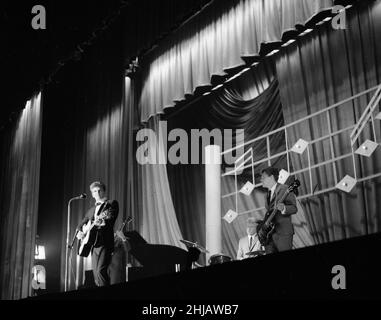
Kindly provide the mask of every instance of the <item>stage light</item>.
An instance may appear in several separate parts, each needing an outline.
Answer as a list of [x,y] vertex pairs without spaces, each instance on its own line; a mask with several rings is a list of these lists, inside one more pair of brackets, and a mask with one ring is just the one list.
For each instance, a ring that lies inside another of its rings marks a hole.
[[313,29],[309,29],[311,28],[305,30],[298,36],[303,36],[313,31]]
[[230,209],[228,211],[223,218],[226,221],[230,224],[230,223],[234,221],[234,219],[239,215],[236,212]]
[[302,139],[299,139],[295,144],[290,150],[291,151],[296,153],[301,154],[305,151],[309,143],[306,141]]
[[44,260],[45,258],[45,247],[42,245],[36,245],[35,250],[35,260]]
[[220,84],[218,85],[211,90],[214,91],[222,87],[223,85],[224,84]]
[[355,151],[355,153],[363,156],[370,157],[377,147],[378,145],[377,143],[368,139]]
[[[226,83],[238,77],[245,72],[251,69],[249,68],[245,68],[239,72],[231,77],[224,82]],[[258,64],[258,62],[257,62],[252,65],[257,64]]]
[[352,177],[348,175],[346,175],[336,186],[336,188],[345,192],[350,193],[353,188],[356,184],[356,180]]
[[33,276],[32,280],[31,285],[34,290],[45,289],[46,289],[46,271],[44,266],[40,265],[35,265],[32,269]]
[[240,74],[235,74],[235,75],[226,80],[225,82],[229,82],[238,77],[239,77]]
[[254,185],[249,181],[248,180],[242,188],[241,188],[239,192],[245,194],[243,195],[249,196],[252,192],[254,189]]
[[295,42],[297,40],[293,39],[290,39],[290,40],[283,44],[282,43],[282,47],[286,47],[291,44]]
[[276,49],[272,51],[265,56],[269,56],[268,57],[273,55],[278,52],[279,52],[279,49]]
[[330,19],[331,21],[333,17],[328,17],[324,18],[321,22],[320,20],[317,24],[316,22],[316,25],[319,26],[325,23],[326,22],[330,21]]

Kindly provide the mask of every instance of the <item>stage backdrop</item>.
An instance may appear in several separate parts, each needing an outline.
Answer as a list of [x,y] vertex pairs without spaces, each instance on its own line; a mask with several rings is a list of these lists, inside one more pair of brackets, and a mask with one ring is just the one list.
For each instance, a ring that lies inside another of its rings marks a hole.
[[7,132],[4,138],[4,147],[2,151],[3,165],[0,182],[0,192],[1,198],[0,209],[0,287],[1,299],[18,299],[28,297],[31,293],[32,269],[34,261],[35,249],[35,239],[37,226],[40,171],[42,109],[41,92],[31,98],[20,113],[17,120]]
[[[244,129],[245,141],[249,140],[280,127],[284,124],[278,84],[274,76],[274,71],[271,60],[245,73],[240,77],[229,83],[225,88],[205,97],[198,102],[168,119],[170,128],[184,128],[190,134],[190,129],[205,128],[210,130],[214,128],[225,129]],[[205,245],[205,174],[203,165],[190,164],[168,164],[168,174],[175,207],[181,229],[186,239]],[[238,197],[238,212],[242,213],[230,224],[223,220],[223,251],[232,257],[236,257],[239,239],[246,235],[246,221],[248,217],[263,218],[265,211],[249,211],[263,207],[266,193],[260,189],[255,189],[251,195],[247,196],[240,193]],[[298,205],[299,213],[293,217],[296,233],[294,240],[294,248],[298,248],[313,244],[304,215],[303,209]],[[221,194],[225,195],[235,192],[234,176],[224,176],[221,181]],[[246,145],[245,150],[253,148],[255,161],[266,156],[266,149],[265,140],[260,143]],[[236,210],[234,194],[221,199],[221,218],[229,209]],[[271,140],[271,149],[273,154],[284,150],[284,137],[276,134]],[[251,167],[238,176],[238,190],[248,181],[252,181]],[[287,169],[285,156],[273,160],[271,164],[280,168]],[[267,162],[256,167],[256,182],[259,183],[258,175],[262,169],[268,166]]]
[[[282,51],[276,58],[276,66],[284,117],[286,124],[310,114],[381,83],[381,1],[367,3],[358,9],[353,8],[347,11],[347,24],[345,30],[334,30],[328,23]],[[309,198],[302,202],[306,213],[312,235],[316,243],[331,241],[381,231],[381,225],[381,178],[358,183],[352,192],[348,194],[337,190]],[[347,103],[332,113],[330,123],[334,131],[353,125],[357,122],[371,98],[370,94]],[[328,133],[328,121],[322,116],[294,127],[290,131],[290,146],[300,138],[310,141]],[[356,156],[358,169],[357,174],[359,178],[381,172],[381,151],[379,146],[370,158]],[[335,184],[333,166],[330,164],[313,171],[314,184],[317,191]],[[312,163],[320,163],[332,158],[329,140],[327,139],[311,148]],[[351,152],[349,130],[333,138],[335,156]],[[339,182],[347,174],[354,175],[351,157],[336,162],[338,178]],[[294,153],[291,159],[295,169],[306,167],[306,159]],[[373,139],[368,126],[360,140]],[[380,141],[380,123],[376,120],[376,139]],[[309,180],[308,174],[302,174],[303,188]]]

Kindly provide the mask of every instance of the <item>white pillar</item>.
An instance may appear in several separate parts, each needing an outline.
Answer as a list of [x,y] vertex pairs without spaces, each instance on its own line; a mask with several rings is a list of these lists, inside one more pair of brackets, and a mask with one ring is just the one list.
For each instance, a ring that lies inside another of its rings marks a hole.
[[208,263],[208,261],[210,256],[221,253],[222,249],[221,238],[221,155],[220,146],[216,145],[210,145],[205,147],[205,197],[206,201],[205,205],[206,219],[206,249],[210,252],[205,256]]

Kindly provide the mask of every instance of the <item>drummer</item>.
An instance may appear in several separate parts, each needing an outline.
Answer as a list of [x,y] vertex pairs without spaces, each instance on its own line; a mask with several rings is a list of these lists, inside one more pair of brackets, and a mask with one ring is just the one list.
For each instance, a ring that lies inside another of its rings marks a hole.
[[247,235],[243,237],[239,240],[239,244],[237,254],[237,260],[241,260],[250,257],[250,252],[255,253],[253,252],[259,251],[257,252],[264,250],[263,245],[262,247],[260,243],[258,237],[256,233],[257,223],[255,219],[251,217],[247,219],[247,226],[246,231]]

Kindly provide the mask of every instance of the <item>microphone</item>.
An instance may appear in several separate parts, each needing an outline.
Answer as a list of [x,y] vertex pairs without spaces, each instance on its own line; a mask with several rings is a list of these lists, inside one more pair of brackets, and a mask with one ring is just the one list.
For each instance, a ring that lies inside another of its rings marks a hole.
[[83,193],[78,196],[71,199],[71,200],[84,199],[88,196],[87,195],[86,193]]

